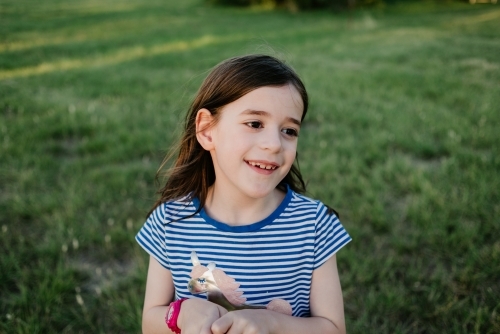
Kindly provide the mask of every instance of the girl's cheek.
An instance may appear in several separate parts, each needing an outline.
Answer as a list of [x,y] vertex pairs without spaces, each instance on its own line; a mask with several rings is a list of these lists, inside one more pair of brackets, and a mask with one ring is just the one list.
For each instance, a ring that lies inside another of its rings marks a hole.
[[296,150],[298,142],[298,138],[296,136],[295,139],[287,141],[286,144],[285,144],[287,148],[294,150]]

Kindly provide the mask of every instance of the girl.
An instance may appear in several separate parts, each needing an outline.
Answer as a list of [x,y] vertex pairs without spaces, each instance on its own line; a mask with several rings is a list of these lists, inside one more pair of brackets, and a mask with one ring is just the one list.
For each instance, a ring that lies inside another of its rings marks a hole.
[[[217,334],[284,333],[345,333],[343,302],[335,253],[351,239],[332,210],[320,202],[303,196],[305,185],[295,160],[298,136],[308,108],[308,97],[303,83],[292,69],[277,59],[264,55],[249,55],[226,60],[215,67],[202,84],[188,112],[178,156],[158,200],[144,225],[135,238],[150,255],[143,315],[143,333]],[[246,298],[246,304],[265,305],[273,299],[285,299],[291,306],[293,316],[264,309],[247,309],[228,312],[223,307],[192,295],[187,287],[192,267],[191,254],[194,250],[202,266],[212,262],[240,285],[237,293]]]

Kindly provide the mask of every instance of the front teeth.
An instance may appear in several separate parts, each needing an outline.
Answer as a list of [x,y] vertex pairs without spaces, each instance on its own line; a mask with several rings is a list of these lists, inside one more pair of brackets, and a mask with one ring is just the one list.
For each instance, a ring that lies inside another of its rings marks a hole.
[[277,168],[277,166],[261,164],[262,163],[251,162],[247,162],[251,165],[255,167],[260,167],[258,168],[269,170],[273,170]]

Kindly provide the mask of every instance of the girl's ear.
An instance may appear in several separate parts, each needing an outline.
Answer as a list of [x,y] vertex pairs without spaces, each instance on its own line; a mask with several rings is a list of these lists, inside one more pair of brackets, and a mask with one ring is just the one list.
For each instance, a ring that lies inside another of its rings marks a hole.
[[213,116],[208,109],[203,108],[198,111],[196,117],[196,136],[198,141],[203,148],[208,151],[212,150],[214,146],[212,139],[212,127],[211,127],[213,120]]

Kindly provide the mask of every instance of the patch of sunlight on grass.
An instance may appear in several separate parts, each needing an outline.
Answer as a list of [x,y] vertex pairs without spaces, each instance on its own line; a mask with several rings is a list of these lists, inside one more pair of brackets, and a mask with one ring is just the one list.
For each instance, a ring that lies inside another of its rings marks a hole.
[[436,29],[428,28],[400,28],[398,29],[369,32],[355,36],[350,40],[354,43],[363,44],[371,42],[386,45],[417,42],[419,44],[439,38],[449,34],[448,32],[440,31]]
[[12,40],[14,36],[10,36],[10,41],[4,42],[0,42],[0,52],[15,51],[47,46],[59,45],[67,43],[83,42],[105,40],[122,36],[131,33],[137,34],[142,33],[156,29],[160,26],[164,28],[169,27],[169,28],[180,23],[185,23],[186,19],[182,18],[169,17],[167,21],[164,16],[160,22],[157,16],[148,16],[139,18],[117,20],[112,22],[106,21],[86,27],[84,31],[77,31],[59,30],[42,35],[38,32],[25,33],[14,37],[18,40]]
[[133,2],[129,3],[122,1],[112,1],[104,2],[97,0],[96,1],[74,2],[66,2],[48,3],[40,2],[37,6],[37,12],[39,15],[41,10],[44,13],[50,13],[52,12],[60,14],[69,14],[73,15],[77,14],[81,14],[85,15],[90,14],[97,14],[121,12],[130,12],[144,6]]
[[[161,44],[150,47],[138,46],[123,48],[115,52],[106,55],[75,59],[63,59],[56,61],[42,63],[38,65],[7,70],[0,70],[0,80],[44,74],[59,71],[96,67],[101,66],[112,65],[120,63],[158,55],[181,51],[185,51],[211,45],[240,41],[251,38],[251,35],[242,34],[219,37],[208,35],[189,41],[178,41]],[[261,37],[268,38],[273,38],[291,36],[316,32],[325,32],[335,28],[335,24],[325,23],[311,27],[294,29],[290,29],[284,32],[272,32]]]
[[112,53],[98,57],[71,59],[64,59],[53,62],[48,62],[35,66],[27,67],[4,71],[0,71],[0,80],[21,77],[44,74],[59,71],[112,65],[128,61],[180,51],[190,50],[203,47],[205,46],[242,40],[247,37],[240,35],[236,35],[224,37],[218,37],[207,35],[191,41],[179,41],[162,44],[147,48],[142,46],[137,46],[128,48],[124,48]]
[[[386,47],[407,47],[411,46],[417,48],[428,43],[449,35],[449,32],[430,28],[402,28],[389,30],[363,29],[366,33],[351,36],[350,41],[353,45],[363,45],[370,44],[383,45]],[[384,49],[378,48],[383,52]],[[387,51],[390,49],[385,49]]]
[[465,25],[470,25],[482,23],[489,21],[494,20],[500,19],[500,10],[491,10],[493,11],[487,13],[481,14],[475,16],[467,17],[468,18],[461,17],[459,18],[446,23],[446,25],[450,26]]
[[[26,33],[22,35],[18,35],[16,41],[11,40],[7,42],[0,42],[0,53],[5,52],[23,50],[46,46],[59,45],[67,43],[95,41],[110,39],[122,36],[128,33],[141,34],[158,29],[159,27],[166,28],[173,28],[178,25],[186,24],[189,20],[184,17],[168,17],[167,21],[163,15],[160,21],[157,16],[150,16],[132,20],[128,19],[124,20],[109,22],[104,22],[87,27],[85,31],[70,32],[62,30],[56,31],[50,34],[45,33],[43,36],[38,33]],[[299,33],[306,33],[334,31],[342,25],[337,21],[333,20],[331,21],[324,21],[309,27],[302,27],[295,29],[289,29],[285,31],[273,32],[266,33],[266,37],[270,38],[282,36],[290,36]]]
[[470,67],[478,69],[487,70],[487,71],[498,70],[500,67],[499,65],[488,61],[488,60],[480,58],[469,58],[460,61],[457,63],[459,66]]

